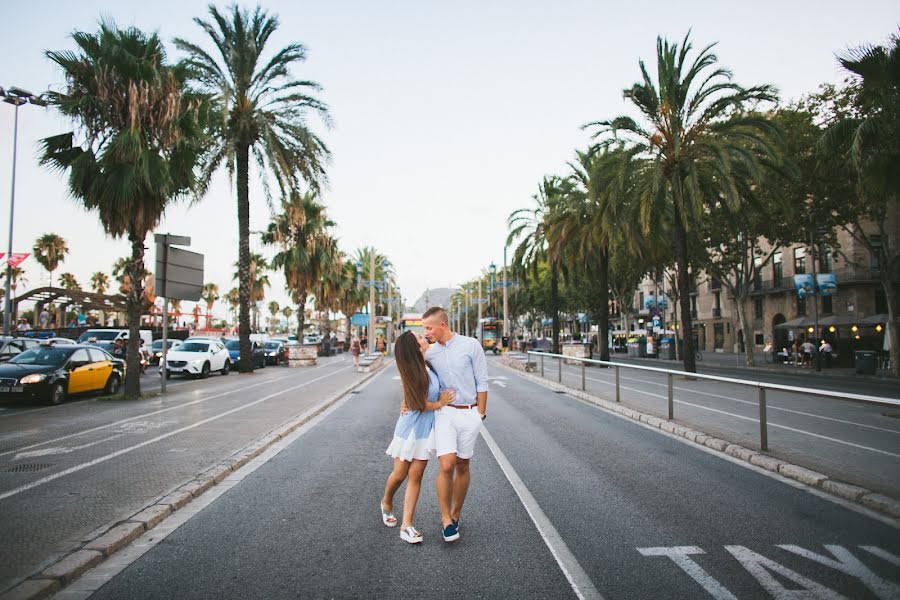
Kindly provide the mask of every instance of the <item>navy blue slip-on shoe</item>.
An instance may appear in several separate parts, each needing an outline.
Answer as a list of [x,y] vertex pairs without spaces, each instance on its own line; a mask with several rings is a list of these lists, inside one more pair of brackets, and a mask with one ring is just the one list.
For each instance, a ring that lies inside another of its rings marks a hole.
[[460,537],[457,527],[455,523],[451,523],[442,529],[442,535],[445,542],[452,542],[458,540]]
[[452,521],[452,522],[456,529],[459,530],[460,526],[461,518],[457,519]]

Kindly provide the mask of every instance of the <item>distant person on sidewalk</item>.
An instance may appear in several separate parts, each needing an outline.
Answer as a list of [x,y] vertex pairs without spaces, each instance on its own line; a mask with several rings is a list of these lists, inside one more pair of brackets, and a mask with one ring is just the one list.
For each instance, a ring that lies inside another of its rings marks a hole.
[[823,339],[819,348],[819,352],[823,355],[826,368],[831,368],[832,364],[832,357],[833,349],[831,344],[825,339]]
[[361,350],[361,345],[358,336],[354,335],[352,339],[350,350],[353,357],[354,365],[357,368],[359,364],[359,357]]
[[423,325],[426,338],[433,344],[426,355],[444,385],[456,391],[456,399],[448,406],[439,410],[435,416],[435,435],[440,469],[437,475],[437,494],[441,514],[443,539],[449,543],[459,539],[460,516],[470,482],[470,462],[486,411],[488,385],[485,353],[477,339],[456,334],[450,328],[447,314],[441,307],[431,307],[423,315]]
[[401,539],[411,544],[421,543],[424,537],[413,525],[415,510],[420,491],[422,478],[429,458],[433,457],[436,451],[435,434],[435,411],[449,404],[455,397],[455,391],[443,388],[436,372],[425,359],[428,343],[422,335],[409,331],[398,337],[395,348],[396,362],[399,371],[403,393],[401,412],[395,427],[393,440],[385,452],[393,458],[393,469],[387,480],[381,504],[382,521],[388,527],[396,527],[397,520],[393,513],[393,498],[403,481],[409,478],[405,492],[400,535]]
[[39,314],[39,324],[41,329],[49,329],[50,313],[45,306]]

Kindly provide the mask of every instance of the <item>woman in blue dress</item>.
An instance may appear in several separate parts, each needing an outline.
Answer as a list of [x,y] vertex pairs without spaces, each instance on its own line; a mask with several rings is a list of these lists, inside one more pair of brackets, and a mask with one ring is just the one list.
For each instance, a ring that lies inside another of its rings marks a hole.
[[393,469],[387,480],[384,496],[381,502],[382,521],[388,527],[396,526],[397,520],[393,513],[393,498],[400,485],[408,478],[404,501],[400,537],[405,541],[413,544],[422,542],[423,536],[412,524],[423,475],[429,458],[435,455],[436,449],[434,433],[434,411],[452,402],[455,396],[454,390],[442,389],[438,376],[424,358],[429,345],[424,337],[412,331],[407,331],[398,337],[395,346],[395,358],[400,375],[403,392],[403,408],[395,426],[393,441],[385,452],[393,458]]

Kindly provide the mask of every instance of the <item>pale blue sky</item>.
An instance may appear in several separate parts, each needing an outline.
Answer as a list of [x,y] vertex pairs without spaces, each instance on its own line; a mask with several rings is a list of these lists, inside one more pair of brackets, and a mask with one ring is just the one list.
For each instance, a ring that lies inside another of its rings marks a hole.
[[[833,53],[866,42],[882,43],[900,22],[897,2],[697,2],[556,2],[265,2],[263,6],[281,17],[281,28],[272,41],[273,49],[298,40],[309,48],[308,60],[296,75],[321,82],[335,122],[334,129],[321,132],[334,154],[325,200],[345,251],[372,243],[396,263],[402,289],[410,304],[427,287],[444,287],[466,279],[493,261],[501,264],[506,218],[514,209],[528,205],[543,174],[564,173],[575,148],[583,148],[589,141],[580,124],[626,112],[621,90],[638,79],[638,58],[652,62],[657,34],[679,39],[692,27],[695,47],[718,40],[717,55],[742,84],[774,83],[785,99],[794,99],[823,82],[842,78]],[[157,29],[168,43],[176,35],[206,42],[190,18],[204,15],[207,3],[194,1],[116,2],[46,0],[34,5],[20,2],[6,6],[0,28],[1,84],[39,92],[61,83],[60,73],[43,57],[43,50],[69,48],[72,29],[94,30],[101,15],[148,30]],[[90,272],[109,269],[114,259],[129,252],[126,242],[106,240],[96,220],[67,198],[62,179],[35,164],[37,139],[66,130],[66,123],[46,110],[27,106],[20,110],[15,251],[29,251],[36,237],[51,230],[67,239],[72,252],[57,273],[70,271],[86,286]],[[200,204],[171,208],[160,230],[194,237],[193,249],[205,253],[208,278],[227,291],[238,252],[235,197],[223,177]],[[13,114],[12,106],[0,103],[0,251],[6,251]],[[252,229],[261,230],[270,214],[258,184],[251,188]],[[24,263],[31,288],[47,278],[33,258]],[[282,277],[276,276],[271,297],[286,303]]]

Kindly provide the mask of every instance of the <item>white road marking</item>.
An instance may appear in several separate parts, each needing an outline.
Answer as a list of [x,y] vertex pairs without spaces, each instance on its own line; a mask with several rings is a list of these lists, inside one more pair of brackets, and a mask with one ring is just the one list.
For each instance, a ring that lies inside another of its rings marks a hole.
[[0,494],[0,500],[3,500],[59,478],[98,464],[170,437],[251,407],[283,394],[309,385],[317,381],[331,377],[352,367],[345,367],[331,373],[268,395],[256,400],[181,428],[163,434],[145,441],[83,463],[23,485]]
[[900,567],[900,557],[892,554],[880,548],[872,546],[860,546],[860,548],[881,559],[895,566]]
[[202,397],[196,400],[126,418],[114,422],[73,433],[18,448],[18,449],[0,452],[0,456],[4,456],[44,445],[61,441],[119,425],[138,419],[156,415],[190,406],[210,400],[240,392],[260,386],[279,381],[290,377],[288,374],[271,380],[254,383],[243,387],[232,389],[228,391]]
[[[795,572],[790,569],[743,546],[725,546],[726,550],[736,558],[741,564],[775,600],[794,600],[798,598],[817,598],[823,600],[847,600],[844,596]],[[769,572],[771,571],[796,584],[792,589],[787,589]],[[795,588],[801,586],[801,591]]]
[[825,545],[825,548],[836,558],[833,559],[820,555],[795,545],[778,545],[778,547],[858,579],[881,600],[888,600],[900,596],[900,587],[876,575],[846,549],[838,545]]
[[80,450],[122,437],[124,434],[116,434],[93,442],[76,446],[62,447],[52,447],[18,453],[12,460],[21,460],[26,458],[30,458],[71,453]]
[[542,510],[537,502],[525,485],[486,428],[482,427],[481,434],[506,477],[518,496],[548,548],[572,587],[577,597],[583,600],[603,600],[602,596],[572,553],[568,548],[563,539]]
[[642,556],[665,556],[669,558],[716,600],[738,600],[735,596],[689,556],[693,554],[705,554],[704,550],[695,546],[678,546],[670,547],[636,548]]
[[505,383],[502,381],[493,381],[489,382],[499,386],[503,388],[506,388],[506,383]]
[[[793,432],[873,452],[886,455],[900,459],[900,454],[895,453],[831,437],[784,425],[779,424],[769,420],[768,426]],[[735,418],[752,422],[759,423],[758,419],[734,413],[697,404],[675,399],[673,403],[689,406],[703,410],[729,416]],[[638,393],[648,396],[666,400],[668,396],[653,393],[638,389],[620,385],[621,389]],[[594,380],[603,383],[607,383],[600,380]]]

